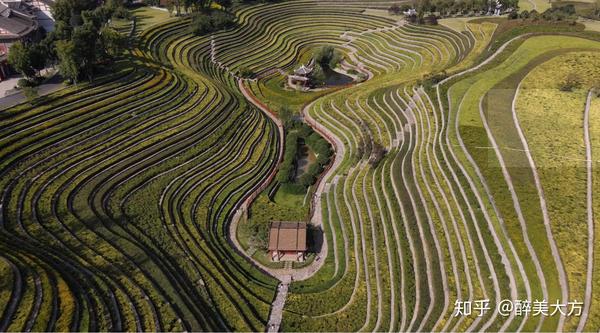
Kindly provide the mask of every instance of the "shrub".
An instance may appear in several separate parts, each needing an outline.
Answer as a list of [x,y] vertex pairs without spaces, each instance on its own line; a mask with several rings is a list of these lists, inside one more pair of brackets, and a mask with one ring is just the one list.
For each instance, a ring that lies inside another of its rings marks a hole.
[[575,74],[572,73],[567,75],[563,82],[561,82],[559,86],[559,90],[567,92],[570,92],[581,87],[582,84],[579,76]]
[[394,15],[398,15],[402,14],[402,10],[400,6],[398,4],[394,4],[388,8],[388,13]]
[[431,87],[436,84],[442,81],[448,77],[446,71],[444,71],[434,74],[430,74],[424,75],[421,81],[421,84],[427,88]]
[[364,73],[359,73],[357,76],[357,82],[363,82],[367,80],[368,79],[368,75]]
[[299,184],[305,187],[307,187],[313,184],[316,180],[316,175],[309,172],[306,172],[301,176],[299,180]]
[[19,88],[32,87],[36,85],[35,82],[35,81],[30,80],[26,78],[22,78],[17,81],[17,85]]
[[437,25],[438,23],[437,17],[435,15],[431,14],[426,16],[425,16],[420,23],[428,25]]
[[255,73],[250,69],[247,67],[240,67],[238,70],[238,75],[243,78],[250,78],[254,77]]
[[369,160],[369,164],[374,168],[376,168],[379,163],[383,158],[384,157],[386,152],[384,147],[380,144],[378,143],[374,143],[372,147],[372,150],[371,155]]

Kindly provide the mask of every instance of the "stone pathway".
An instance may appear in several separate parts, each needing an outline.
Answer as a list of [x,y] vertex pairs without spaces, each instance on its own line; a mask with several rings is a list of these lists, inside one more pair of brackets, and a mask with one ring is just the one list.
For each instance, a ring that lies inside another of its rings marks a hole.
[[269,319],[267,326],[267,332],[279,332],[282,318],[282,313],[287,295],[289,287],[291,280],[291,275],[287,275],[282,277],[282,281],[279,285],[277,289],[277,293],[275,298],[271,306],[271,311]]

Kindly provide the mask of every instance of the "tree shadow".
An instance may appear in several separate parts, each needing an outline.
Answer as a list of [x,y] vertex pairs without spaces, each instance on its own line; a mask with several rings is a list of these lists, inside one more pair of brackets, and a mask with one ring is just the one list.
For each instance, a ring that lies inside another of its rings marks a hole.
[[308,252],[320,253],[323,246],[324,240],[324,234],[323,230],[321,226],[316,226],[309,224],[307,230]]

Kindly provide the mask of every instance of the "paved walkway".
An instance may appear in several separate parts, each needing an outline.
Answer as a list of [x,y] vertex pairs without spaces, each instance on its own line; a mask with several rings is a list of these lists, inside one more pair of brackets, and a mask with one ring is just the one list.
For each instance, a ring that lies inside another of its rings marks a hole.
[[1,81],[0,82],[0,98],[17,92],[15,88],[17,86],[18,80],[22,78],[22,76],[20,75],[13,75],[8,79]]
[[[26,101],[26,96],[20,91],[10,91],[21,77],[11,77],[10,79],[0,82],[0,109],[4,109],[18,104]],[[38,87],[38,96],[46,95],[61,89],[65,87],[62,82],[63,78],[58,75],[56,75],[50,79],[50,80],[43,84]],[[6,91],[10,94],[5,95]]]
[[282,319],[282,314],[290,283],[291,281],[291,275],[281,277],[283,278],[277,289],[277,293],[275,299],[272,304],[269,319],[267,326],[267,332],[279,332]]

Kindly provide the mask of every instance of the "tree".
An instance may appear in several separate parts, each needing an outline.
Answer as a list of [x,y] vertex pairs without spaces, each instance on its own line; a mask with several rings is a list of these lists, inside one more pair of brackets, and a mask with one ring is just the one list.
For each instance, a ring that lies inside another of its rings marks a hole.
[[213,11],[210,16],[212,25],[214,30],[218,30],[227,29],[231,28],[235,26],[234,17],[232,14],[226,12],[220,11]]
[[342,56],[340,52],[336,50],[333,46],[328,45],[320,48],[315,52],[314,57],[315,61],[319,64],[324,68],[335,68],[341,60]]
[[106,53],[111,56],[117,56],[121,53],[124,48],[126,44],[126,38],[114,29],[108,26],[104,26],[100,31],[101,42]]
[[184,9],[186,12],[190,12],[190,10],[196,3],[196,1],[192,0],[181,0],[183,1],[183,5]]
[[74,29],[73,35],[71,40],[74,46],[74,58],[79,66],[79,73],[86,75],[89,80],[93,79],[94,65],[96,63],[98,52],[97,45],[99,38],[98,33],[93,25],[88,23]]
[[59,61],[59,69],[62,75],[70,80],[76,84],[80,74],[80,69],[77,63],[75,47],[75,43],[71,41],[67,40],[60,40],[56,42],[56,51]]
[[282,163],[276,177],[277,181],[281,183],[285,183],[289,182],[292,174],[293,166],[292,164],[286,163]]
[[[316,175],[310,172],[306,172],[301,176],[300,177],[298,181],[302,186],[307,187],[315,183],[316,179]],[[317,164],[312,164],[311,167],[316,165]]]
[[316,85],[322,85],[325,83],[326,77],[325,73],[322,67],[319,63],[316,63],[311,74],[311,82],[315,84]]
[[169,15],[172,15],[175,5],[173,0],[167,0],[166,4],[166,8],[169,13]]
[[46,47],[42,44],[36,43],[31,45],[29,49],[30,63],[32,68],[39,74],[40,71],[46,67],[48,57],[47,55],[48,53]]
[[192,18],[189,29],[190,29],[190,32],[196,35],[202,35],[208,33],[212,31],[212,24],[211,20],[209,16],[204,14],[197,14],[192,17]]
[[8,61],[11,66],[20,73],[27,78],[30,78],[46,67],[47,55],[44,45],[37,43],[27,45],[19,41],[18,40],[10,49],[8,57]]
[[51,6],[51,12],[53,17],[57,22],[62,21],[68,23],[72,26],[77,26],[80,22],[80,15],[83,10],[91,10],[95,8],[97,3],[93,0],[56,0]]
[[393,15],[400,15],[402,12],[401,8],[398,4],[394,4],[388,8],[388,13],[392,14]]
[[524,11],[520,13],[519,17],[522,19],[528,19],[530,16],[529,12],[526,10],[524,10]]
[[11,47],[9,51],[8,57],[8,61],[11,66],[17,71],[27,78],[32,77],[35,71],[32,66],[31,59],[31,55],[29,47],[24,44],[20,41],[16,41]]

